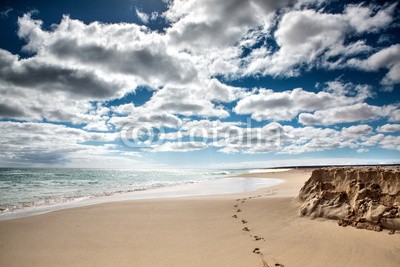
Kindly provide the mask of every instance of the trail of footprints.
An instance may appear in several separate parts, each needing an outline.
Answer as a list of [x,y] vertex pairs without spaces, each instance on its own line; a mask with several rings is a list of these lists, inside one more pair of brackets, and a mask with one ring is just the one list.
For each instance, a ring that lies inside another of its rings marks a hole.
[[[240,204],[243,204],[248,200],[262,197],[262,195],[251,196],[253,197],[236,199],[236,202],[241,202],[239,203],[238,203],[233,206],[236,210],[236,213],[238,213],[242,212],[241,207],[240,209]],[[255,235],[251,234],[251,230],[246,226],[244,226],[241,231],[248,232],[253,241],[264,241],[265,243],[265,238],[259,235]],[[270,267],[264,259],[263,254],[260,249],[261,248],[255,247],[252,252],[255,254],[261,255],[260,256],[264,267]],[[270,190],[266,192],[269,192],[264,196],[271,196],[277,194],[274,192],[271,193],[271,190]],[[243,225],[247,224],[249,222],[243,218],[240,218]],[[284,267],[284,265],[279,263],[275,263],[274,266],[280,267]],[[239,219],[238,214],[235,214],[232,217],[236,219]]]

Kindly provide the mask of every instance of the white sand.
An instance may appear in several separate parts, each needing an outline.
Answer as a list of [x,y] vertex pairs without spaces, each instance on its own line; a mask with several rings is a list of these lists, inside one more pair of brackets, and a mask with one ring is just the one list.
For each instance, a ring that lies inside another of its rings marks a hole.
[[[287,172],[260,174],[249,174],[244,176],[280,178],[286,182],[266,189],[229,195],[115,202],[57,211],[41,215],[0,222],[0,266],[275,266],[279,263],[285,266],[397,266],[400,261],[400,234],[389,235],[385,232],[377,232],[339,227],[335,221],[312,220],[298,216],[299,204],[295,197],[306,179],[310,176],[310,170],[292,170]],[[254,242],[254,235],[264,239]],[[260,254],[253,253],[254,248],[259,248]],[[248,226],[249,232],[241,230]],[[231,218],[235,214],[239,218]],[[241,220],[248,221],[244,225]],[[243,201],[238,198],[247,198]]]

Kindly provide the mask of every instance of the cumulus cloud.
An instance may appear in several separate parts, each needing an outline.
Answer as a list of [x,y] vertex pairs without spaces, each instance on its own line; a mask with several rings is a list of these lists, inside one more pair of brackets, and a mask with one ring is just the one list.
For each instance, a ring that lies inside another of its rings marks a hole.
[[388,119],[389,122],[400,122],[400,109],[397,109],[393,111],[390,115]]
[[377,129],[378,132],[386,133],[399,132],[400,132],[400,124],[386,124],[382,126],[379,126]]
[[28,42],[24,49],[37,53],[37,57],[43,57],[49,60],[61,60],[64,64],[80,66],[104,71],[109,76],[114,74],[121,79],[132,79],[139,83],[145,82],[156,87],[161,86],[168,82],[187,83],[196,78],[196,70],[189,59],[182,57],[177,53],[170,53],[163,36],[159,34],[148,31],[146,27],[133,24],[122,23],[118,24],[104,24],[96,22],[87,25],[80,21],[71,19],[66,15],[52,32],[42,30],[42,22],[38,20],[33,20],[29,15],[25,15],[19,19],[19,36]]
[[[345,127],[340,130],[325,128],[319,128],[310,126],[302,127],[284,126],[275,122],[269,123],[261,127],[251,127],[251,125],[239,124],[216,121],[200,120],[202,121],[193,121],[185,123],[178,131],[169,133],[163,135],[161,139],[169,141],[153,144],[145,149],[155,152],[156,151],[181,151],[198,150],[210,147],[218,148],[218,152],[229,154],[239,153],[252,154],[262,153],[295,154],[336,149],[339,148],[368,149],[364,147],[374,146],[389,147],[386,143],[382,143],[386,136],[374,135],[371,125],[361,125]],[[190,141],[184,141],[186,137],[190,137]]]
[[354,149],[359,153],[369,152],[369,147],[373,147],[375,146],[387,149],[395,150],[399,150],[399,137],[395,136],[386,136],[382,134],[375,134],[373,131],[371,126],[363,124],[349,127],[345,127],[340,130],[325,128],[319,128],[311,126],[301,127],[296,128],[291,126],[283,126],[284,135],[285,137],[282,141],[281,149],[277,152],[283,154],[297,154],[309,152],[320,151],[342,148],[347,148]]
[[[36,164],[46,163],[49,164],[57,164],[61,165],[84,158],[97,157],[107,158],[113,150],[111,146],[105,143],[111,142],[117,139],[119,135],[112,133],[91,133],[80,129],[65,127],[67,126],[44,123],[20,122],[10,122],[4,121],[0,123],[0,130],[2,134],[2,138],[0,142],[1,149],[0,156],[2,163],[8,163],[12,165],[25,163]],[[94,146],[84,145],[88,141],[104,142],[104,145]]]
[[391,46],[383,49],[375,53],[368,58],[363,60],[357,59],[353,59],[349,61],[349,64],[353,66],[364,70],[371,71],[376,71],[382,68],[386,68],[389,70],[381,82],[385,85],[391,85],[396,84],[400,82],[400,44],[395,44]]
[[369,151],[369,149],[363,148],[359,148],[358,150],[357,148],[357,153],[364,153]]
[[390,24],[393,19],[393,14],[396,7],[398,3],[395,3],[383,9],[374,12],[379,8],[374,6],[365,6],[362,2],[361,4],[355,5],[351,4],[346,7],[344,13],[348,18],[350,25],[358,32],[376,32],[380,29],[386,27]]
[[109,115],[106,108],[105,108],[100,105],[94,105],[88,100],[76,100],[64,92],[42,92],[32,89],[18,88],[0,84],[0,93],[2,97],[0,100],[0,118],[13,118],[21,120],[28,120],[40,121],[44,119],[53,122],[66,122],[74,124],[89,124],[99,122],[105,123],[109,118]]
[[[139,84],[145,84],[158,90],[142,111],[155,112],[160,109],[169,114],[180,114],[186,116],[227,117],[229,112],[211,102],[229,102],[238,99],[243,93],[242,89],[226,85],[214,78],[210,78],[204,70],[198,75],[199,70],[187,53],[181,53],[168,44],[166,36],[150,31],[145,27],[127,23],[113,24],[103,24],[96,22],[85,24],[80,21],[64,16],[61,22],[50,31],[43,30],[41,21],[32,19],[28,13],[19,19],[19,36],[26,40],[25,50],[36,54],[32,57],[22,60],[6,51],[1,51],[2,78],[8,86],[7,90],[18,90],[14,87],[28,87],[32,89],[44,91],[49,94],[60,91],[77,99],[107,99],[119,97],[132,90]],[[87,126],[87,129],[106,129],[104,121],[96,121]],[[9,106],[3,106],[3,113],[10,113]],[[15,111],[16,115],[23,113]]]
[[352,126],[345,128],[342,129],[342,133],[345,135],[363,135],[371,133],[372,129],[373,128],[368,125],[367,125],[363,124],[365,125],[360,125]]
[[393,14],[396,4],[383,8],[375,12],[376,7],[371,5],[367,6],[361,5],[347,5],[343,14],[333,14],[309,9],[291,10],[283,15],[278,24],[277,30],[273,33],[279,49],[276,52],[266,47],[261,47],[252,51],[245,61],[247,68],[244,74],[249,75],[257,74],[279,76],[298,76],[302,68],[309,69],[314,67],[337,68],[341,68],[346,65],[348,58],[367,53],[373,48],[366,44],[365,40],[360,39],[353,42],[347,42],[346,37],[353,32],[363,33],[367,32],[372,33],[388,26],[393,20]]
[[148,148],[146,148],[147,151],[154,152],[183,152],[194,151],[203,149],[207,147],[207,144],[203,142],[165,142],[165,143],[158,145],[153,145]]
[[190,116],[217,117],[227,117],[229,114],[223,107],[217,106],[210,101],[207,96],[207,92],[198,88],[183,88],[166,86],[162,89],[154,93],[150,100],[142,106],[133,109],[132,111],[136,111],[142,114],[162,113],[167,114],[178,114],[186,116]]
[[[233,110],[238,114],[251,114],[252,118],[258,121],[265,120],[291,120],[301,112],[318,110],[345,105],[353,104],[364,100],[370,96],[370,90],[368,86],[357,86],[336,82],[328,84],[325,90],[317,93],[306,91],[300,88],[294,89],[290,91],[276,92],[272,90],[260,89],[253,93],[246,96],[239,100],[236,106]],[[354,95],[349,95],[350,92]]]
[[394,150],[400,151],[400,136],[397,136],[389,135],[387,136],[386,136],[381,140],[379,144],[382,148]]
[[[300,154],[309,152],[322,151],[343,148],[348,148],[356,150],[358,152],[368,152],[368,147],[378,146],[383,148],[397,150],[399,142],[397,137],[374,133],[371,126],[365,124],[356,126],[344,127],[340,130],[325,128],[320,128],[311,126],[301,127],[295,127],[287,125],[281,125],[278,123],[268,123],[264,127],[247,129],[240,135],[230,135],[224,142],[213,143],[208,144],[221,148],[217,151],[228,154],[235,153],[247,153],[251,154],[258,153],[266,153],[273,152],[279,154]],[[238,138],[242,142],[237,142]]]
[[[204,73],[199,80],[197,68],[186,53],[181,53],[168,45],[166,36],[155,32],[151,32],[145,27],[127,23],[105,24],[95,22],[88,24],[64,16],[60,23],[53,25],[52,30],[43,30],[42,21],[31,18],[31,14],[27,14],[18,19],[19,28],[18,35],[26,41],[24,50],[34,53],[32,57],[21,59],[5,50],[0,50],[1,89],[4,94],[1,105],[1,116],[6,117],[16,117],[26,119],[46,119],[58,121],[74,120],[74,123],[86,123],[86,129],[95,130],[106,130],[108,117],[93,118],[83,106],[90,108],[89,101],[118,98],[135,89],[137,85],[144,84],[159,90],[147,105],[138,112],[153,113],[146,121],[156,121],[156,113],[161,109],[171,119],[176,114],[188,116],[194,115],[209,117],[228,117],[228,112],[212,102],[229,102],[238,99],[243,93],[242,89],[226,85]],[[70,98],[76,99],[78,108],[73,107]],[[115,122],[120,124],[123,119],[116,117]],[[37,100],[30,102],[31,95]],[[137,121],[145,120],[142,115]],[[17,93],[22,97],[16,99]]]
[[166,113],[162,113],[156,110],[147,109],[143,107],[136,107],[131,104],[127,104],[114,107],[112,107],[112,111],[122,116],[114,115],[109,121],[109,123],[115,126],[119,129],[125,128],[126,130],[130,128],[141,127],[145,127],[149,128],[156,127],[176,128],[182,124],[182,120],[176,116],[172,114]]
[[250,29],[259,27],[268,28],[275,12],[276,8],[283,7],[288,1],[235,0],[217,1],[209,0],[201,1],[193,0],[189,1],[179,0],[171,1],[169,8],[163,15],[174,24],[167,30],[167,34],[170,38],[171,43],[191,50],[194,52],[201,52],[213,48],[222,48],[233,45],[245,35]]
[[390,112],[391,112],[397,108],[394,106],[385,106],[383,107],[370,105],[365,103],[357,103],[357,104],[345,106],[335,107],[323,110],[319,110],[313,113],[301,113],[299,116],[299,122],[306,125],[329,125],[341,123],[350,123],[360,121],[364,121],[377,119],[377,118],[389,116]]
[[[127,156],[139,156],[136,151],[122,152],[114,143],[121,138],[121,132],[140,127],[168,129],[159,135],[167,141],[160,144],[148,144],[147,151],[155,152],[170,151],[188,152],[214,147],[223,153],[269,153],[294,154],[348,147],[359,152],[366,152],[372,146],[396,150],[400,148],[398,136],[386,134],[398,132],[398,124],[386,124],[375,129],[366,124],[332,128],[316,127],[384,119],[391,123],[400,121],[400,111],[397,103],[377,106],[365,102],[373,97],[372,86],[347,83],[338,80],[327,82],[313,90],[298,88],[290,90],[257,88],[250,90],[229,85],[247,76],[294,76],[313,68],[340,69],[349,67],[367,71],[388,70],[381,84],[392,87],[399,82],[399,44],[393,44],[379,51],[365,38],[391,26],[397,4],[380,6],[370,4],[344,5],[342,13],[328,11],[321,0],[289,1],[236,0],[220,1],[175,0],[168,2],[166,11],[162,14],[155,12],[148,14],[137,8],[133,10],[144,25],[161,16],[170,24],[162,33],[134,23],[87,23],[65,16],[58,23],[46,28],[41,20],[32,18],[33,14],[22,15],[18,20],[18,36],[26,42],[22,49],[27,57],[21,57],[0,48],[0,118],[36,122],[0,122],[0,129],[5,136],[0,142],[0,158],[4,163],[13,161],[57,164],[61,162],[89,162],[92,158],[105,163],[111,157],[125,162]],[[139,105],[134,102],[124,102],[138,86],[146,86],[153,90],[151,97]],[[245,125],[243,117],[238,115],[249,115],[258,122],[256,127]],[[297,120],[305,127],[296,127],[279,123]],[[65,122],[72,127],[41,122]],[[203,141],[181,142],[192,137],[196,140],[205,137]],[[124,103],[108,106],[115,99]],[[97,146],[87,144],[92,142],[104,144]]]
[[85,98],[100,99],[114,96],[116,92],[122,89],[124,85],[118,82],[106,79],[102,76],[98,75],[94,72],[83,69],[79,69],[75,67],[63,67],[33,58],[20,60],[18,56],[12,54],[5,50],[0,49],[0,80],[4,86],[11,87],[22,87],[28,90],[33,89],[37,89],[45,93],[51,91],[59,91],[69,93],[70,96],[78,98]]

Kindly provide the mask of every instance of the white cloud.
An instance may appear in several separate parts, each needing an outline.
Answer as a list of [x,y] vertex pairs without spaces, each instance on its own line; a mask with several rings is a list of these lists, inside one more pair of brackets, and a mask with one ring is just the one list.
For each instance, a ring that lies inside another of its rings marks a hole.
[[272,1],[250,0],[230,0],[222,1],[206,0],[202,1],[196,0],[187,1],[181,0],[176,0],[171,2],[169,8],[163,15],[174,24],[167,30],[167,34],[170,38],[170,42],[175,45],[189,49],[194,52],[200,52],[212,48],[222,48],[233,45],[245,35],[250,29],[259,27],[268,28],[274,12],[276,8],[284,6],[289,1]]
[[391,122],[400,122],[400,109],[397,109],[393,111],[390,115],[388,121]]
[[216,79],[214,78],[209,81],[207,87],[207,99],[222,102],[231,102],[236,100],[244,96],[245,92],[242,88],[230,86],[227,85],[222,83]]
[[161,127],[174,128],[180,126],[183,121],[176,116],[172,114],[165,112],[160,112],[156,110],[148,109],[141,107],[135,107],[131,104],[127,104],[111,108],[115,112],[126,116],[113,116],[109,121],[110,124],[115,125],[119,129],[123,128],[126,130],[132,128],[132,129],[142,127],[150,128],[155,127]]
[[370,105],[365,103],[357,103],[357,104],[345,106],[335,107],[323,110],[319,110],[313,113],[301,113],[299,116],[299,122],[306,125],[331,125],[341,123],[350,123],[360,121],[374,120],[383,117],[387,117],[392,111],[397,108],[394,106],[385,106],[383,107]]
[[382,148],[394,150],[396,150],[400,151],[400,136],[396,136],[388,135],[383,138],[379,144]]
[[[120,137],[115,133],[97,133],[87,132],[81,129],[71,128],[65,126],[46,123],[37,123],[27,122],[23,123],[17,122],[8,122],[4,121],[0,123],[0,129],[2,136],[0,143],[1,150],[0,155],[1,162],[4,164],[16,165],[27,164],[33,165],[38,164],[46,164],[63,165],[78,161],[81,159],[94,159],[103,160],[112,157],[112,153],[118,151],[113,146],[105,143],[111,142]],[[105,144],[103,145],[94,146],[83,144],[88,141],[95,141]]]
[[362,141],[360,145],[363,146],[377,146],[385,137],[385,135],[381,134],[374,134],[376,135],[372,135],[366,139]]
[[374,9],[378,9],[378,7],[370,6],[366,6],[362,3],[357,5],[353,5],[353,4],[346,6],[344,13],[348,18],[350,25],[358,32],[376,32],[383,28],[388,26],[392,22],[393,18],[393,14],[396,7],[398,3],[395,3],[383,9],[379,10],[374,14]]
[[157,11],[153,11],[150,15],[150,19],[152,20],[156,20],[160,15]]
[[[374,146],[383,146],[384,135],[374,135],[370,126],[366,125],[360,125],[342,128],[341,130],[337,130],[328,128],[320,128],[309,126],[303,127],[283,126],[277,123],[270,123],[261,128],[252,128],[251,131],[246,131],[243,133],[252,133],[252,139],[247,143],[246,134],[239,137],[242,142],[235,142],[235,136],[228,137],[231,139],[219,143],[224,145],[220,148],[219,152],[230,154],[233,153],[264,153],[273,152],[279,154],[300,154],[308,152],[322,151],[342,148],[363,149],[367,152],[365,147]],[[388,139],[386,147],[389,147],[390,141]]]
[[[327,13],[326,9],[310,10],[325,5],[319,0],[305,0],[293,5],[291,1],[231,0],[224,1],[204,0],[178,0],[168,2],[168,10],[162,14],[155,12],[147,14],[136,8],[135,13],[144,25],[163,16],[171,25],[162,33],[131,23],[87,23],[64,16],[59,23],[46,28],[42,21],[33,19],[29,13],[18,19],[18,36],[27,42],[23,49],[28,55],[25,59],[0,48],[0,118],[36,121],[27,123],[0,122],[2,134],[0,158],[4,163],[17,160],[56,163],[67,161],[76,164],[94,159],[104,163],[111,157],[125,162],[127,156],[139,157],[136,151],[121,152],[116,145],[109,144],[120,138],[120,131],[141,127],[168,127],[167,133],[161,133],[167,142],[148,146],[147,151],[193,151],[214,147],[223,153],[269,153],[294,154],[347,147],[365,153],[372,146],[399,150],[399,137],[381,134],[398,131],[398,124],[386,124],[376,129],[377,135],[369,125],[358,125],[337,129],[307,126],[303,127],[284,126],[276,122],[248,128],[234,116],[230,117],[232,111],[240,115],[250,114],[254,120],[290,121],[296,118],[304,125],[328,125],[385,119],[389,122],[400,121],[398,105],[375,106],[364,102],[373,95],[371,86],[346,83],[339,80],[328,82],[314,92],[299,88],[279,92],[267,89],[254,89],[250,92],[242,88],[228,85],[214,77],[238,79],[247,75],[292,76],[313,68],[344,68],[349,66],[368,71],[376,71],[385,67],[388,71],[382,83],[391,86],[400,81],[400,46],[396,44],[378,51],[363,39],[365,33],[375,34],[392,23],[395,5],[376,6],[364,4],[344,6],[343,13]],[[140,85],[150,87],[153,93],[149,100],[139,106],[132,103],[106,107],[105,101],[122,98]],[[175,142],[191,136],[208,138],[207,142]],[[43,120],[53,122],[67,122],[83,128],[79,129],[48,123],[38,123]],[[99,146],[90,146],[85,143],[104,142]],[[217,143],[212,137],[217,135]]]
[[392,85],[400,82],[400,44],[395,44],[391,46],[383,49],[370,56],[370,57],[364,60],[354,59],[350,60],[349,64],[355,67],[369,71],[376,71],[382,68],[386,68],[389,70],[381,82],[385,85]]
[[64,16],[61,22],[51,32],[42,30],[42,21],[32,19],[29,15],[25,15],[19,19],[19,36],[28,42],[24,49],[37,53],[36,58],[42,58],[49,62],[71,66],[78,66],[82,68],[94,70],[123,81],[132,83],[132,85],[146,83],[155,87],[162,86],[168,82],[186,84],[196,79],[197,72],[190,59],[168,48],[164,36],[155,32],[150,32],[146,27],[127,23],[104,24],[97,22],[86,24],[80,21]]
[[87,124],[103,122],[104,124],[109,118],[108,109],[99,105],[95,106],[88,100],[75,100],[68,94],[64,92],[58,92],[46,91],[42,92],[37,90],[17,87],[10,87],[7,85],[0,85],[0,93],[2,97],[0,100],[0,117],[5,118],[14,118],[22,120],[29,120],[40,121],[43,119],[53,122],[68,122],[74,124]]
[[[243,95],[243,89],[226,85],[215,79],[210,78],[205,70],[198,68],[187,53],[182,53],[168,45],[166,36],[155,32],[151,32],[145,27],[126,23],[104,24],[97,22],[88,24],[65,17],[49,31],[43,29],[42,21],[32,19],[29,13],[19,19],[19,36],[27,41],[24,49],[35,54],[29,58],[23,59],[4,50],[0,50],[1,90],[4,96],[0,102],[0,116],[40,120],[44,118],[53,121],[66,121],[71,120],[75,123],[86,123],[86,129],[99,130],[107,130],[108,116],[88,116],[89,101],[119,98],[136,88],[140,84],[145,84],[158,90],[147,104],[135,112],[144,112],[137,121],[160,121],[162,116],[166,119],[178,121],[173,114],[178,114],[186,116],[226,117],[230,114],[219,105],[212,102],[229,102],[237,99]],[[117,118],[112,121],[119,124],[132,118]],[[17,93],[21,98],[14,98]],[[76,104],[69,100],[76,99]],[[163,115],[157,114],[162,109]]]
[[110,129],[110,127],[103,121],[98,121],[96,122],[92,122],[83,127],[82,129],[92,131],[109,131]]
[[203,149],[207,147],[207,144],[203,142],[165,142],[165,143],[158,145],[153,145],[146,149],[146,151],[155,152],[183,152],[194,151]]
[[376,7],[372,5],[367,6],[361,5],[348,5],[343,14],[334,14],[317,11],[311,9],[291,10],[285,13],[279,22],[278,27],[274,34],[278,49],[270,49],[263,47],[253,50],[250,54],[244,61],[247,66],[247,70],[243,73],[246,75],[252,75],[256,74],[278,76],[298,76],[302,68],[311,69],[315,67],[332,68],[343,68],[346,64],[348,58],[364,54],[373,49],[362,39],[348,43],[345,38],[355,31],[359,33],[374,32],[386,27],[393,21],[395,4],[379,10],[375,12]]
[[400,132],[400,124],[386,124],[382,126],[379,126],[377,129],[378,132],[386,133],[399,132]]
[[373,128],[368,125],[364,125],[366,124],[362,125],[358,125],[352,126],[345,128],[342,129],[342,133],[345,135],[355,136],[368,134],[371,133],[372,129]]
[[143,23],[147,24],[149,21],[149,15],[143,12],[136,7],[135,8],[135,12],[137,16]]
[[233,111],[239,114],[251,114],[252,118],[258,121],[265,120],[291,120],[301,112],[319,110],[334,107],[352,104],[363,101],[371,95],[370,90],[368,86],[355,85],[347,84],[347,85],[337,82],[331,84],[323,91],[317,93],[306,91],[300,88],[294,89],[290,91],[278,92],[272,90],[260,89],[254,93],[250,94],[239,100]]
[[369,149],[363,148],[359,148],[358,150],[357,148],[357,153],[362,153],[369,152]]
[[156,92],[148,102],[143,107],[144,109],[148,109],[159,112],[160,111],[167,112],[173,114],[179,114],[187,116],[192,116],[194,115],[206,117],[221,117],[223,118],[228,117],[229,113],[221,106],[217,106],[210,101],[212,100],[221,99],[217,96],[215,99],[214,95],[209,96],[207,91],[200,87],[183,87],[183,88],[167,86]]
[[[203,120],[199,121],[191,121],[184,123],[182,127],[175,132],[171,132],[163,135],[161,139],[167,141],[151,145],[147,150],[154,151],[184,151],[199,150],[208,147],[214,147],[219,148],[218,152],[227,154],[242,153],[248,154],[267,153],[272,152],[280,154],[298,154],[310,152],[330,150],[340,148],[365,149],[361,151],[368,152],[366,147],[375,146],[379,146],[394,149],[395,144],[389,142],[393,139],[388,139],[383,135],[377,135],[373,133],[372,128],[368,125],[360,125],[345,127],[340,130],[325,128],[318,128],[310,126],[303,127],[283,126],[278,123],[274,122],[267,124],[262,127],[253,127],[243,124],[214,121]],[[182,141],[184,137],[190,137],[190,141]]]

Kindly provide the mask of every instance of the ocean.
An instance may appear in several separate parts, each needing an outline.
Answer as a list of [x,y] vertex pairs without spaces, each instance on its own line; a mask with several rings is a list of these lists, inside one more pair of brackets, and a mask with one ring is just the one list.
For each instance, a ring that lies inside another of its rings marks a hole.
[[211,171],[203,170],[172,169],[158,170],[145,169],[139,170],[101,169],[30,168],[0,168],[0,211],[4,212],[17,210],[23,208],[35,206],[50,205],[92,198],[165,187],[183,184],[195,183],[214,180],[239,171],[225,170],[215,170]]
[[138,170],[108,169],[48,168],[0,168],[0,220],[4,220],[38,214],[61,209],[115,201],[127,200],[193,196],[224,194],[256,190],[257,188],[269,187],[282,181],[278,179],[242,178],[228,178],[231,176],[243,173],[257,172],[261,170],[206,170],[184,169],[142,169]]

